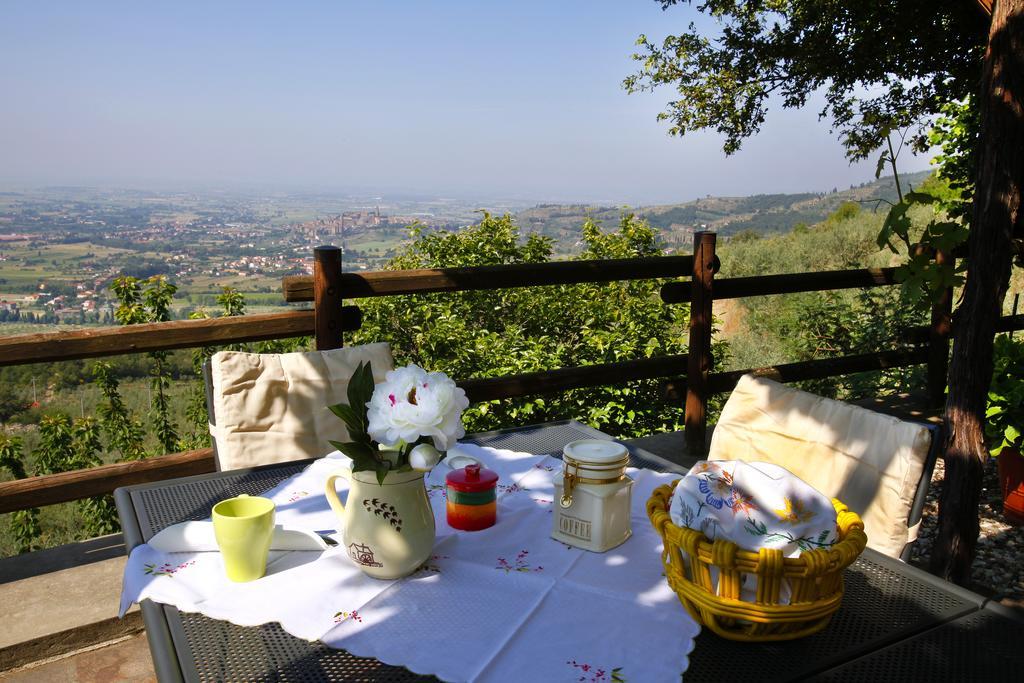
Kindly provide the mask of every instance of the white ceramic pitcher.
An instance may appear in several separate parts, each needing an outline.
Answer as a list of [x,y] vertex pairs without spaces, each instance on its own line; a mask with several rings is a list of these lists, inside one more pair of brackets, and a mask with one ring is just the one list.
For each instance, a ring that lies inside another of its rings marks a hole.
[[[328,502],[343,524],[343,542],[350,558],[369,576],[381,579],[393,579],[411,574],[423,564],[431,554],[435,538],[435,523],[425,488],[423,472],[388,473],[382,485],[378,484],[376,471],[353,472],[343,468],[329,476],[326,482],[326,495]],[[335,481],[341,477],[350,481],[350,487],[346,504],[342,504],[335,489]]]

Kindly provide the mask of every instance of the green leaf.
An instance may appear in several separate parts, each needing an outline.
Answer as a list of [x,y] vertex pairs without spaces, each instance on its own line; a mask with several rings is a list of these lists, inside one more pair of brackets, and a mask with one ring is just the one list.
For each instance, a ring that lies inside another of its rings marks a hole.
[[939,199],[930,193],[911,191],[904,195],[904,201],[910,204],[931,204],[936,202]]
[[374,383],[371,363],[367,361],[359,364],[353,374],[349,381],[347,392],[349,402],[349,406],[361,412],[365,421],[366,404],[370,401],[373,393]]
[[350,438],[354,441],[364,441],[357,436],[365,435],[367,426],[365,409],[360,411],[349,405],[343,404],[329,406],[330,410],[344,422],[349,432]]
[[329,443],[341,452],[353,460],[352,472],[371,470],[376,470],[380,466],[381,462],[376,456],[374,450],[369,444],[354,442],[345,442],[329,441]]

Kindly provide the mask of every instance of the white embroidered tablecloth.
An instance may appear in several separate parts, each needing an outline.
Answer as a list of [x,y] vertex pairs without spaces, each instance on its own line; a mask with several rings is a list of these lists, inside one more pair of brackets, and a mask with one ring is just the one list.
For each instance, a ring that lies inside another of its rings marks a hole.
[[[134,603],[146,598],[244,626],[275,622],[292,635],[450,681],[563,681],[678,680],[688,665],[688,656],[699,629],[666,583],[660,559],[661,539],[651,527],[644,506],[654,488],[679,477],[646,470],[629,470],[635,483],[632,494],[632,537],[619,547],[598,555],[551,540],[552,476],[561,472],[560,460],[464,444],[459,446],[498,473],[498,523],[479,533],[455,531],[446,524],[444,475],[450,470],[442,464],[427,476],[426,484],[438,529],[432,557],[414,575],[390,582],[366,577],[340,546],[324,551],[271,551],[266,577],[245,584],[227,581],[219,552],[162,553],[145,544],[134,548],[126,565],[121,603],[121,615]],[[323,496],[326,476],[350,462],[337,452],[317,462],[264,494],[277,503],[276,522],[292,528],[323,532],[336,530],[340,523]],[[339,479],[339,494],[347,485]]]

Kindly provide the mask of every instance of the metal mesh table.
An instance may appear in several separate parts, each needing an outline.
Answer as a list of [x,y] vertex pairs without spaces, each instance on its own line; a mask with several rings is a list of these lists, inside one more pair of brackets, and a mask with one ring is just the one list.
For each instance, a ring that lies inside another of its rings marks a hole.
[[918,635],[864,656],[823,673],[822,680],[859,682],[868,680],[875,682],[919,680],[936,681],[1006,681],[1019,680],[1024,666],[1024,620],[1018,611],[998,605],[986,605],[984,609],[969,614]]
[[[800,640],[774,644],[734,643],[704,632],[698,638],[686,676],[687,681],[756,678],[762,680],[797,680],[820,674],[849,678],[839,665],[863,662],[865,677],[871,673],[870,653],[877,657],[889,650],[897,652],[942,627],[956,629],[958,622],[975,617],[984,599],[869,550],[846,573],[847,593],[842,607],[824,632]],[[349,681],[430,680],[401,669],[295,638],[273,623],[249,629],[196,614],[180,613],[176,608],[144,601],[142,608],[155,667],[160,680]],[[192,477],[119,489],[115,494],[128,550],[150,539],[157,531],[177,522],[206,518],[214,502],[243,493],[256,494],[301,471],[309,461]],[[483,445],[533,453],[559,455],[564,444],[579,438],[612,438],[581,424],[570,421],[474,435],[467,440]],[[658,470],[683,472],[682,468],[657,455],[630,446],[632,465]],[[854,679],[863,670],[850,668]]]

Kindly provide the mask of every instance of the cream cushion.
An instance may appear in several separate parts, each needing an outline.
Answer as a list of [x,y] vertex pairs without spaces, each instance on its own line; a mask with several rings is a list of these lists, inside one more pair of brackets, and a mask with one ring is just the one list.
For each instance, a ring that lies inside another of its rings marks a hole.
[[908,519],[913,499],[927,459],[931,438],[927,427],[788,387],[772,380],[746,375],[741,379],[725,405],[713,433],[708,459],[769,462],[784,467],[827,496],[837,498],[863,518],[869,547],[892,557],[899,557],[906,544],[916,538],[917,529],[908,527]]
[[375,382],[382,382],[387,372],[393,369],[393,360],[388,343],[379,343],[324,351],[278,354],[258,354],[228,351],[215,353],[210,362],[213,419],[210,428],[216,447],[218,470],[226,470],[321,456],[334,450],[327,440],[348,441],[345,424],[326,407],[338,403],[347,403],[347,383],[361,361],[371,362]]

